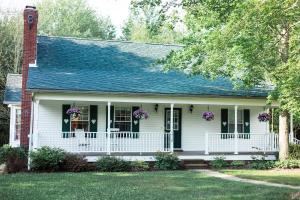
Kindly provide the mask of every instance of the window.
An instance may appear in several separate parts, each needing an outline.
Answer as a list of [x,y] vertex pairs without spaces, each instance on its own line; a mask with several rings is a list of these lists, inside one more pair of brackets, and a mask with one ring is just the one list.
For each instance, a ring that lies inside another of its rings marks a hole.
[[[173,110],[173,130],[175,131],[179,130],[179,110]],[[171,114],[170,110],[166,110],[166,130],[168,130],[169,132],[170,128],[170,114]]]
[[[229,125],[228,123],[229,130],[229,133],[234,133],[235,127],[235,111],[233,110],[229,110],[228,113],[229,116],[228,117],[229,123],[228,121]],[[237,129],[238,133],[242,133],[244,132],[243,128],[244,128],[243,124],[244,124],[243,114],[243,110],[238,110],[237,113]]]
[[118,128],[120,132],[130,132],[131,130],[131,108],[120,107],[118,108],[119,107],[115,108],[114,121],[114,128]]
[[16,109],[15,120],[15,129],[14,140],[18,140],[20,139],[21,125],[21,109]]
[[71,131],[75,131],[73,132],[80,131],[89,132],[89,106],[75,106],[78,107],[80,109],[81,113],[78,117],[74,118],[71,118]]

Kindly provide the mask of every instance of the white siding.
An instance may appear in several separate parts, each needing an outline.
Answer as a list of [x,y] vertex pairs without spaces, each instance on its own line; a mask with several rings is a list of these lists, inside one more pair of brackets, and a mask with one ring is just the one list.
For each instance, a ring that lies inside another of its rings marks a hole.
[[[210,106],[209,105],[209,110],[215,113],[215,120],[209,122],[202,119],[202,112],[203,112],[208,110],[208,106],[194,105],[194,108],[192,114],[189,110],[189,105],[175,105],[174,108],[182,108],[182,150],[187,151],[204,151],[204,142],[205,132],[212,133],[219,133],[221,128],[220,116],[221,108],[232,108],[234,107],[222,106]],[[62,127],[62,104],[68,104],[72,105],[73,102],[65,101],[59,101],[41,100],[39,104],[38,129],[40,135],[53,132],[60,132]],[[171,107],[167,104],[159,104],[157,113],[154,109],[155,104],[141,104],[119,103],[111,103],[115,106],[142,106],[144,110],[148,111],[150,116],[147,120],[140,120],[140,132],[164,132],[164,111],[166,107]],[[256,133],[266,133],[266,123],[262,123],[258,121],[257,117],[260,112],[263,112],[263,107],[241,107],[241,109],[250,109],[250,120],[251,132]],[[76,102],[76,104],[85,105],[98,105],[98,131],[105,131],[106,127],[106,102]]]

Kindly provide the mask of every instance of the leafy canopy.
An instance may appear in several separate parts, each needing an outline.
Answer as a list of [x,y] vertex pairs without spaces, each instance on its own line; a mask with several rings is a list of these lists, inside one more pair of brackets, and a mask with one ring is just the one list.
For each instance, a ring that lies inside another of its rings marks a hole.
[[300,2],[296,0],[268,0],[264,1],[260,0],[230,0],[226,1],[216,0],[198,0],[192,1],[184,0],[183,5],[187,13],[186,14],[185,22],[190,32],[189,36],[185,38],[186,47],[181,51],[171,53],[164,62],[166,69],[176,69],[183,70],[192,75],[201,74],[211,78],[219,76],[229,77],[237,87],[242,87],[249,88],[260,85],[272,84],[275,88],[274,92],[270,93],[271,100],[278,100],[282,109],[288,109],[299,115],[300,113],[300,98],[299,94],[300,86],[299,82],[300,78],[299,72],[300,68],[299,48],[300,42]]

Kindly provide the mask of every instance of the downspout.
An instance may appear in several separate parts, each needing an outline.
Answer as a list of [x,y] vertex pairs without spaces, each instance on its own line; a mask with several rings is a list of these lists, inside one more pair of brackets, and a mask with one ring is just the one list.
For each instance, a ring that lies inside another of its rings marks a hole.
[[32,134],[33,128],[33,120],[34,114],[33,116],[34,109],[33,104],[34,106],[33,101],[33,95],[34,95],[32,92],[31,110],[30,121],[30,129],[28,137],[29,137],[29,144],[28,159],[28,170],[32,169],[31,168],[30,166],[31,164],[30,153],[32,150],[32,149],[33,143],[32,145],[33,139],[33,132]]

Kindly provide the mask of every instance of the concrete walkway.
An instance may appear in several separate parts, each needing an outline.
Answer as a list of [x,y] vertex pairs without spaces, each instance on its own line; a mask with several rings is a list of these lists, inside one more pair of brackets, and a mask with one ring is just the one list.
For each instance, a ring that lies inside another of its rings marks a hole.
[[191,171],[201,172],[206,174],[209,176],[210,176],[226,180],[231,181],[233,181],[247,183],[259,185],[271,186],[276,187],[287,188],[300,190],[300,186],[295,186],[283,184],[266,182],[265,181],[261,181],[249,179],[241,178],[234,176],[222,173],[215,171],[204,169],[197,169]]

